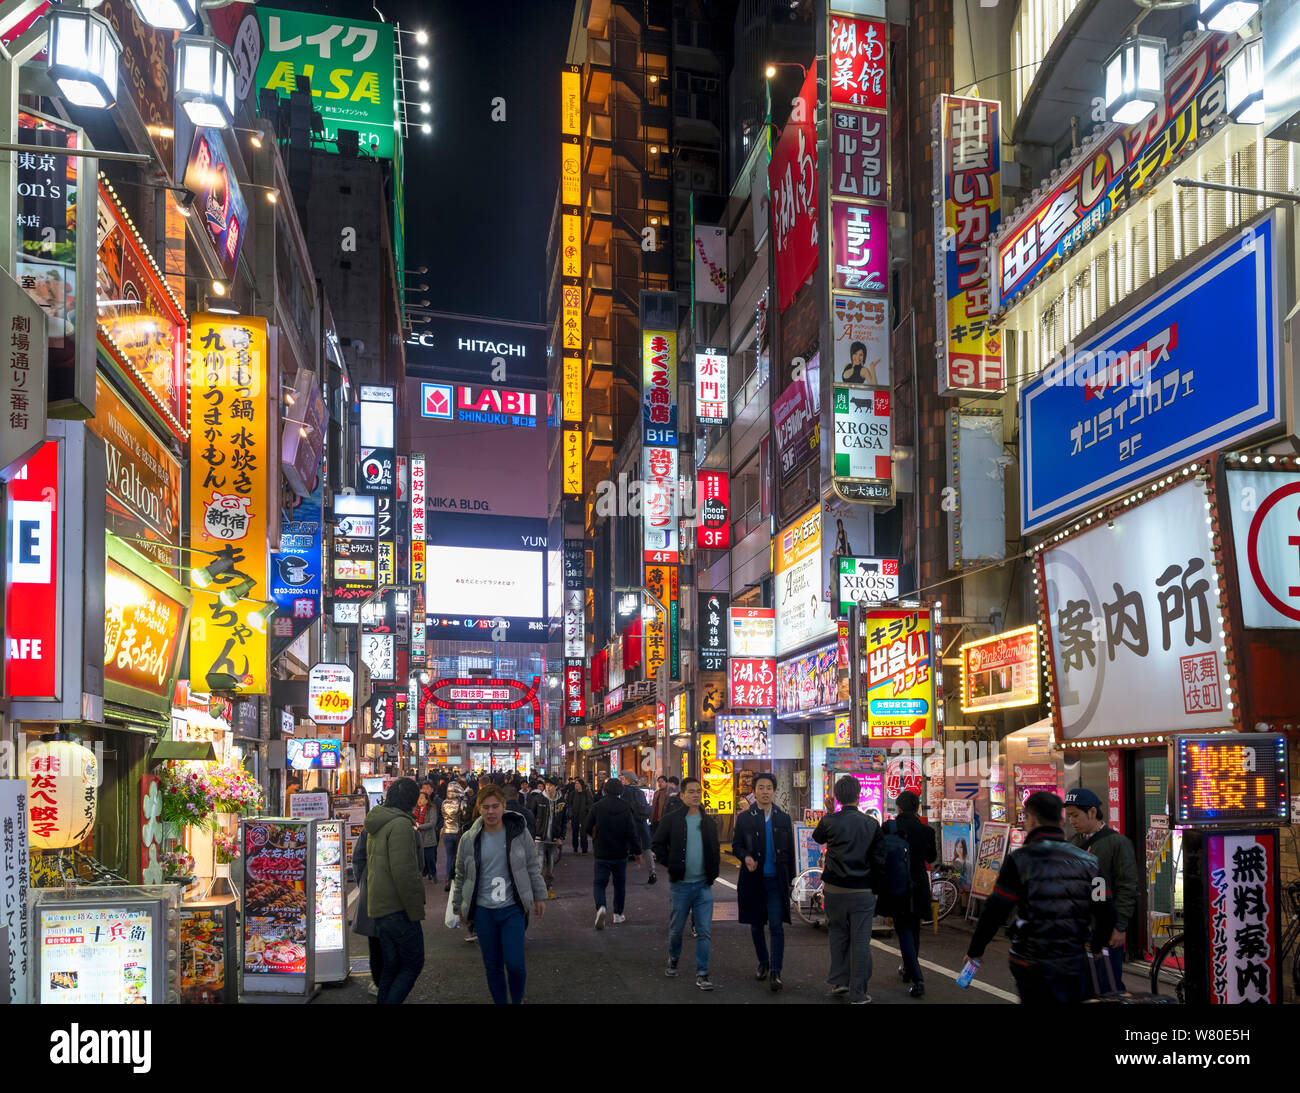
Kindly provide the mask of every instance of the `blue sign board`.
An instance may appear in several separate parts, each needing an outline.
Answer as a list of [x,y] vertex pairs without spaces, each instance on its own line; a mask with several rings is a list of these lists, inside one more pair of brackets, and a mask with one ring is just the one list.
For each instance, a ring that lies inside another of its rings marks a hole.
[[1278,299],[1275,269],[1276,227],[1272,216],[1240,235],[1027,384],[1020,393],[1021,469],[1021,524],[1027,534],[1092,507],[1205,454],[1244,441],[1283,421],[1278,358]]
[[270,598],[279,608],[271,624],[274,650],[278,653],[308,628],[321,612],[323,562],[322,557],[322,476],[318,475],[315,488],[311,494],[301,500],[291,512],[282,515],[279,550],[271,553]]
[[249,220],[248,210],[234,169],[226,152],[222,130],[206,128],[196,130],[182,185],[195,195],[193,208],[204,224],[206,232],[216,250],[226,279],[233,279]]

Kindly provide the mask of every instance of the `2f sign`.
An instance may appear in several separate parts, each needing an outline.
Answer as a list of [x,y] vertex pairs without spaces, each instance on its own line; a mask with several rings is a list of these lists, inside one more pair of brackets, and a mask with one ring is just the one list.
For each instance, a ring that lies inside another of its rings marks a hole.
[[10,574],[9,579],[12,584],[47,585],[51,582],[53,569],[53,504],[43,501],[15,501],[11,502],[11,530],[12,540]]

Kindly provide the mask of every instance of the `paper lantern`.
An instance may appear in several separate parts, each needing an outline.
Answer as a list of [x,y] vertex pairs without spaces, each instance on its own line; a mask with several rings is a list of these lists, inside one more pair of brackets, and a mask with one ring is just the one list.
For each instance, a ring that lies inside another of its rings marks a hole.
[[27,751],[28,793],[27,799],[29,842],[33,849],[59,849],[80,845],[91,831],[96,816],[98,769],[95,753],[72,740],[50,740],[28,744]]

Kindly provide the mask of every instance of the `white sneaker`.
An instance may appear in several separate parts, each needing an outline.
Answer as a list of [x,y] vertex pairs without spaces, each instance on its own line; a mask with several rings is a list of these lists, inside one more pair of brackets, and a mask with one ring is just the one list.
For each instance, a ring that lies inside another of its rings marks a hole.
[[606,917],[606,907],[602,906],[596,911],[595,922],[595,929],[600,930],[604,929]]
[[626,915],[615,914],[613,917],[613,924],[621,924],[626,922]]
[[373,996],[377,996],[379,992],[378,985],[372,981],[368,986],[367,993]]

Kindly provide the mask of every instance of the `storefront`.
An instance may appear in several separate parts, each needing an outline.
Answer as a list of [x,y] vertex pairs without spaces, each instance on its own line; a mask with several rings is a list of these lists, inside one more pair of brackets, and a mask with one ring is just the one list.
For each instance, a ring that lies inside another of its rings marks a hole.
[[[825,808],[825,751],[837,743],[837,722],[843,731],[843,745],[847,745],[848,710],[850,701],[848,667],[839,640],[834,641],[777,662],[777,678],[774,744],[777,750],[772,768],[777,772],[779,781],[778,794],[783,787],[789,791],[788,806],[796,819],[801,819],[805,809],[819,810]],[[796,738],[801,756],[789,757],[784,753],[794,749]]]

